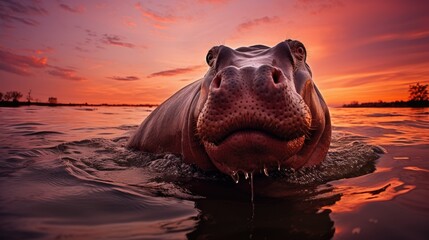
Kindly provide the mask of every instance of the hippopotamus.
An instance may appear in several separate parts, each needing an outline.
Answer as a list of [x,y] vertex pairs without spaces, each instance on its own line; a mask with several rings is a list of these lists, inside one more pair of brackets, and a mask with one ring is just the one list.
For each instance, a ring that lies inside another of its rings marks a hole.
[[321,94],[313,81],[312,72],[306,61],[307,53],[306,49],[300,41],[286,40],[272,47],[256,45],[234,49],[223,45],[211,47],[206,56],[208,70],[204,77],[183,88],[157,107],[142,123],[126,145],[130,148],[153,153],[171,153],[181,156],[184,162],[195,165],[203,170],[213,170],[228,174],[263,172],[284,168],[296,169],[319,165],[325,158],[331,141],[331,126],[329,110]]

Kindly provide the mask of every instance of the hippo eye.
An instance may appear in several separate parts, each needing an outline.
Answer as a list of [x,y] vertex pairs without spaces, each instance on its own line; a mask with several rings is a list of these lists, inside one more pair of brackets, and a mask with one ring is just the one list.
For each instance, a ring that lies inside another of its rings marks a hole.
[[300,46],[296,47],[296,48],[294,52],[295,52],[295,57],[299,60],[305,60],[306,51],[305,50],[303,46]]
[[211,66],[213,64],[214,56],[212,52],[213,51],[209,51],[206,57],[206,61],[209,66]]

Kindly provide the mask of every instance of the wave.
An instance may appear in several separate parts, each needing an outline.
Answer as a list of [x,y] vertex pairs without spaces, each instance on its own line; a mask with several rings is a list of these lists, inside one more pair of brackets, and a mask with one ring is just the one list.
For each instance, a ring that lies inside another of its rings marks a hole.
[[11,126],[15,127],[16,126],[40,126],[45,125],[45,124],[37,122],[23,122],[25,123],[12,124]]
[[368,114],[363,116],[370,117],[391,117],[402,116],[406,116],[406,115],[394,113],[371,113],[373,114]]
[[24,134],[24,136],[36,136],[51,135],[64,134],[64,133],[56,131],[38,131],[36,132],[32,132]]

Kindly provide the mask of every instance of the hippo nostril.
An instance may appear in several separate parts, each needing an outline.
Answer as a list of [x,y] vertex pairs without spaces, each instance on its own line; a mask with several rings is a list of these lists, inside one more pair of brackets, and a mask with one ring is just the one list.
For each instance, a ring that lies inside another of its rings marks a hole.
[[272,78],[274,83],[277,84],[283,81],[283,77],[282,72],[278,69],[273,69],[272,74]]
[[217,75],[213,80],[211,84],[211,87],[216,89],[220,87],[221,81],[221,76],[219,75]]

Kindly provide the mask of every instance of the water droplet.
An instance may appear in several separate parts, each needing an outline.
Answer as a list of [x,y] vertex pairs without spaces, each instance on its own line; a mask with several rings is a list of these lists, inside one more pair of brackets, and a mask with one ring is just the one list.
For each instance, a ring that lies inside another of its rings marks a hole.
[[279,161],[278,164],[278,171],[281,171],[281,165]]
[[234,183],[239,183],[239,174],[237,172],[233,171],[232,171],[231,175],[232,179],[236,182]]
[[264,174],[268,177],[269,176],[267,168],[264,166],[264,170],[263,168]]
[[245,176],[246,181],[249,177],[249,175],[246,171],[244,174]]
[[[250,173],[250,177],[251,193],[251,202],[253,206],[254,203],[254,191],[253,176],[253,172]],[[253,214],[252,215],[253,217]]]

